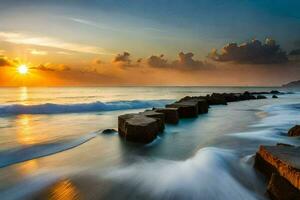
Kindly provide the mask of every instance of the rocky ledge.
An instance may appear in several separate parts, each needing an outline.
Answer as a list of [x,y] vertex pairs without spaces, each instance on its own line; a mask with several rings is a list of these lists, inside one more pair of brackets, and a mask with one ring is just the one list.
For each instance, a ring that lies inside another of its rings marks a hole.
[[210,95],[202,96],[187,96],[171,104],[166,105],[166,108],[154,108],[151,110],[147,110],[143,112],[121,115],[118,118],[118,127],[119,135],[129,141],[141,143],[147,143],[151,142],[156,138],[159,133],[163,131],[165,127],[165,123],[173,124],[177,124],[180,118],[192,118],[196,117],[200,114],[204,114],[208,112],[209,106],[214,105],[227,105],[228,102],[242,101],[247,100],[258,99],[262,99],[267,98],[261,94],[274,94],[280,93],[277,91],[251,93],[247,91],[243,93],[214,93]]
[[288,145],[278,145],[276,146],[260,146],[259,150],[256,154],[255,161],[255,168],[262,172],[269,178],[269,182],[267,190],[271,198],[275,200],[293,200],[300,199],[300,147],[296,147]]

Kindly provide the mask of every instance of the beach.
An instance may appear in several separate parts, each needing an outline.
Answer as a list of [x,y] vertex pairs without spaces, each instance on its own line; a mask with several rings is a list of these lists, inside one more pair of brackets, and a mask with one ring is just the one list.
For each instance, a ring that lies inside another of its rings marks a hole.
[[227,105],[211,106],[208,113],[192,119],[183,119],[176,125],[167,124],[164,132],[150,144],[137,144],[124,141],[116,133],[107,135],[101,134],[104,129],[112,128],[117,129],[117,117],[122,114],[142,111],[148,108],[163,106],[185,96],[205,95],[217,92],[269,91],[275,89],[286,92],[283,88],[246,87],[98,87],[60,88],[21,88],[0,88],[0,129],[1,133],[0,158],[0,189],[1,199],[44,199],[48,197],[55,199],[69,198],[84,199],[156,199],[269,199],[265,194],[267,182],[264,177],[253,168],[254,156],[260,145],[273,145],[281,143],[300,145],[299,139],[287,137],[287,132],[291,127],[300,122],[300,93],[296,91],[279,96],[277,100],[266,94],[267,99],[251,101],[232,102]]

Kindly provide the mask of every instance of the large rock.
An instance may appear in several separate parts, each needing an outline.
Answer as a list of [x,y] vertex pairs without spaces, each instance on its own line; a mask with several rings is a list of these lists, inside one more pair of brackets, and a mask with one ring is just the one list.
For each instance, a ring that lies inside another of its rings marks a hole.
[[241,99],[239,100],[249,100],[256,99],[256,97],[251,93],[247,91],[246,91],[242,94],[241,94],[239,98]]
[[268,184],[267,190],[271,198],[275,200],[296,200],[300,199],[300,193],[298,189],[297,189],[293,186],[284,178],[278,174],[277,173],[273,173]]
[[189,96],[187,96],[179,100],[179,102],[190,101],[197,102],[198,106],[198,113],[201,114],[207,113],[208,111],[209,106],[207,101],[204,97],[198,96],[200,97],[195,96],[191,97]]
[[267,99],[267,97],[263,95],[259,95],[255,98],[260,99]]
[[173,124],[177,124],[179,121],[179,117],[178,108],[155,108],[154,110],[159,113],[163,113],[165,116],[165,122],[168,123]]
[[234,93],[224,93],[223,95],[227,103],[228,102],[234,102],[239,101],[239,95]]
[[141,143],[149,143],[153,141],[157,136],[158,133],[160,132],[161,126],[158,120],[154,118],[148,117],[142,114],[127,114],[123,115],[118,116],[118,129],[119,135],[129,141],[131,141]]
[[295,125],[295,126],[291,128],[288,132],[288,136],[300,136],[300,125]]
[[225,98],[222,94],[216,93],[211,94],[213,95],[208,95],[207,94],[206,99],[209,105],[227,105],[227,102]]
[[163,131],[165,127],[164,123],[165,125],[165,115],[163,113],[157,112],[154,110],[146,110],[146,111],[139,113],[141,114],[148,117],[153,118],[156,120],[157,120],[157,121],[159,125],[159,130],[162,131]]
[[276,95],[272,95],[272,98],[278,98],[278,96]]
[[[289,191],[293,191],[293,197],[299,197],[300,193],[300,147],[287,146],[281,145],[277,146],[260,146],[259,150],[256,154],[255,161],[255,167],[266,175],[271,180],[269,184],[268,191],[273,199],[300,199],[298,198],[285,198],[292,193]],[[280,180],[286,180],[284,181],[278,181]]]
[[280,94],[282,93],[277,90],[273,90],[269,93],[272,94]]
[[182,118],[190,118],[197,117],[199,111],[198,106],[198,102],[194,101],[191,101],[188,100],[184,101],[176,102],[172,104],[166,105],[167,108],[178,108],[179,117]]

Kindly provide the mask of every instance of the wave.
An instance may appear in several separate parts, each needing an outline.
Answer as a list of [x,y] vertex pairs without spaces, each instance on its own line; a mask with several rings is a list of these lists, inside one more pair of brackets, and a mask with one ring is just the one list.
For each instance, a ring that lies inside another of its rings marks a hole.
[[52,154],[64,151],[78,146],[92,139],[97,136],[97,133],[91,133],[72,140],[56,142],[57,143],[49,143],[34,145],[23,147],[13,149],[5,150],[0,152],[0,168],[3,167],[13,164],[29,160],[36,158],[47,156]]
[[240,161],[234,151],[211,147],[206,147],[197,152],[195,156],[184,161],[163,160],[159,159],[152,161],[142,160],[138,163],[132,165],[119,167],[113,169],[106,172],[103,178],[116,184],[119,189],[122,184],[122,190],[118,190],[118,194],[109,194],[112,199],[117,199],[118,195],[125,197],[131,197],[130,194],[134,189],[136,196],[146,196],[150,199],[209,199],[213,200],[224,199],[243,199],[247,200],[264,199],[259,195],[254,193],[252,188],[259,188],[262,183],[256,179],[252,167]]
[[144,100],[146,101],[138,100],[134,100],[130,101],[124,101],[102,102],[99,101],[90,103],[66,104],[56,104],[50,103],[34,105],[21,105],[23,104],[4,105],[0,106],[0,115],[5,115],[10,114],[8,115],[29,114],[51,114],[74,113],[88,112],[109,111],[119,110],[136,109],[156,107],[161,107],[168,103],[169,103],[173,100]]
[[264,118],[258,123],[252,126],[255,127],[280,127],[287,130],[288,129],[296,124],[300,123],[300,117],[299,113],[300,109],[300,104],[298,103],[293,103],[291,104],[283,104],[268,106],[263,107],[263,112],[264,110],[267,114],[268,112],[268,116]]

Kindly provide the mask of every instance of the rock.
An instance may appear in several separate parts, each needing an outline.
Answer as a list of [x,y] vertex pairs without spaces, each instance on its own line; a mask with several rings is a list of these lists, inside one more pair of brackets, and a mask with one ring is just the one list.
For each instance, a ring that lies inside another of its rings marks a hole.
[[165,125],[165,115],[162,113],[157,112],[154,110],[146,110],[146,111],[139,113],[146,116],[152,118],[156,119],[159,124],[159,129],[161,132],[164,130],[165,126],[164,123]]
[[272,94],[280,94],[282,93],[277,90],[273,90],[269,93]]
[[275,145],[280,146],[285,146],[296,147],[294,145],[283,143],[278,143]]
[[106,129],[102,131],[102,134],[110,134],[115,133],[118,131],[114,129]]
[[257,99],[267,99],[267,97],[263,95],[259,95],[258,94]]
[[222,94],[216,93],[211,94],[213,95],[208,95],[207,94],[206,99],[209,105],[227,105],[227,102],[225,98]]
[[226,102],[234,102],[239,101],[239,95],[232,93],[224,93],[223,96],[225,98]]
[[277,197],[274,199],[287,199],[283,196],[290,194],[290,190],[295,192],[295,194],[291,196],[296,196],[298,197],[300,189],[300,147],[287,146],[281,145],[275,146],[260,146],[259,150],[256,154],[255,161],[255,168],[259,170],[267,176],[271,180],[268,187],[268,191],[272,197]]
[[154,109],[156,112],[163,113],[165,116],[165,122],[168,123],[173,124],[177,124],[179,121],[179,117],[178,108],[158,108]]
[[198,108],[198,102],[194,101],[187,101],[189,100],[185,101],[176,102],[172,104],[166,105],[166,108],[178,108],[179,117],[182,118],[190,118],[197,117],[199,111]]
[[125,115],[120,115],[118,118],[118,129],[119,135],[129,141],[141,143],[149,143],[153,141],[157,136],[157,135],[160,131],[161,126],[158,120],[154,118],[148,117],[142,114],[123,114]]
[[252,95],[257,95],[270,94],[270,92],[251,92]]
[[300,199],[300,193],[298,189],[297,189],[293,186],[284,178],[276,173],[273,173],[267,187],[267,190],[271,198],[275,200],[295,200]]
[[274,95],[273,94],[272,98],[278,98],[278,96]]
[[200,96],[198,97],[193,97],[187,96],[179,100],[179,102],[190,101],[197,102],[198,106],[198,114],[203,114],[208,112],[209,105],[208,104],[207,100],[204,98]]
[[256,99],[256,97],[251,93],[247,91],[244,92],[244,93],[239,96],[239,100],[249,100]]
[[290,137],[296,136],[300,136],[300,125],[295,125],[295,126],[291,128],[288,132],[288,136],[292,136]]

